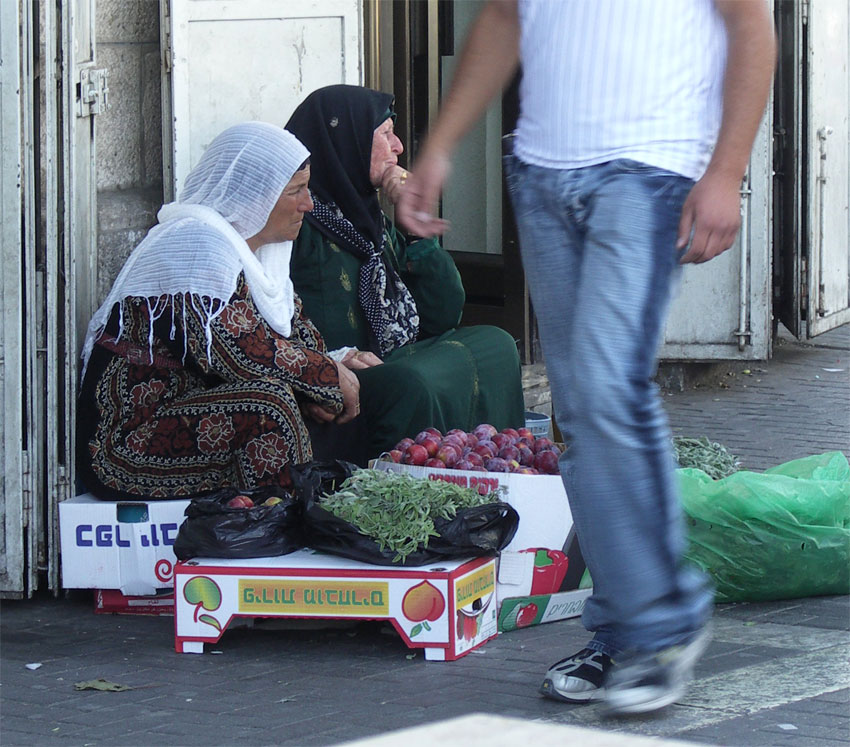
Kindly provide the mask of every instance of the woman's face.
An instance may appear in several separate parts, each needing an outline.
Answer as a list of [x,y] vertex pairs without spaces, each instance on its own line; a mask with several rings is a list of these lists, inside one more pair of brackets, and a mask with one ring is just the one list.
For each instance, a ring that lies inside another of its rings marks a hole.
[[377,188],[381,186],[384,173],[390,168],[397,165],[398,157],[403,151],[403,146],[400,140],[394,133],[394,124],[392,118],[388,118],[374,130],[371,154],[370,173],[370,183]]
[[273,209],[262,232],[267,243],[274,243],[296,239],[301,227],[304,213],[313,210],[313,205],[308,187],[311,167],[307,166],[296,173],[285,187]]

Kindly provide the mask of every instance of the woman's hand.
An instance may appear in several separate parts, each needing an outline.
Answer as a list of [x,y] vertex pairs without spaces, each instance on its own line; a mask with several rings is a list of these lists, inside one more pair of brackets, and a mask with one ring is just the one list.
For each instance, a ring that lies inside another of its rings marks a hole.
[[320,423],[328,423],[333,422],[336,417],[336,414],[317,403],[312,402],[301,403],[301,409],[303,414],[310,417],[314,420]]
[[398,202],[405,187],[406,181],[410,175],[408,171],[397,165],[386,169],[383,175],[381,185],[381,189],[386,198],[394,205]]
[[368,351],[351,350],[343,359],[342,362],[349,370],[360,370],[383,364],[382,360],[374,354]]
[[343,396],[343,411],[333,421],[339,424],[343,424],[352,421],[360,412],[359,391],[360,385],[359,381],[354,373],[341,363],[336,363],[339,376],[339,386]]
[[[360,412],[359,394],[360,382],[345,363],[336,362],[339,378],[339,387],[343,396],[343,410],[339,414],[315,402],[305,402],[301,404],[302,413],[320,423],[329,423],[334,422],[342,424],[352,421]],[[369,355],[376,358],[380,364],[381,361],[370,353],[364,353],[360,355]],[[363,364],[362,368],[369,367]]]

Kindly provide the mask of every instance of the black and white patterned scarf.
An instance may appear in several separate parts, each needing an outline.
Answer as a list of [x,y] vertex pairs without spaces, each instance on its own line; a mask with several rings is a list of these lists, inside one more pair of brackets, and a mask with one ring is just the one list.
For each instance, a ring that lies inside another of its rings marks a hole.
[[383,244],[380,248],[360,234],[335,204],[323,202],[313,193],[314,210],[307,217],[337,240],[343,247],[363,260],[359,273],[358,288],[358,300],[369,324],[380,355],[385,356],[396,349],[417,339],[419,327],[419,316],[414,298],[395,270],[386,260],[384,253],[388,240],[383,232]]
[[310,151],[311,172],[310,185],[315,207],[305,218],[339,244],[340,248],[353,254],[363,261],[359,276],[358,298],[371,331],[373,352],[382,356],[418,338],[419,317],[414,299],[388,259],[391,255],[378,196],[371,174],[371,155],[375,128],[392,115],[393,95],[358,86],[332,85],[313,91],[294,111],[286,126]]

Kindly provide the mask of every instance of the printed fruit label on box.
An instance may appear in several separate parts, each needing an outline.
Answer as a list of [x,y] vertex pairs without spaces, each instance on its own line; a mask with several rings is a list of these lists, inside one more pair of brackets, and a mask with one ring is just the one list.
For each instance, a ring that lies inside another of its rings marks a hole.
[[365,615],[386,616],[389,610],[389,588],[386,581],[348,581],[312,579],[308,580],[290,579],[276,580],[240,579],[238,584],[239,594],[238,612],[243,613],[266,614],[270,612],[282,612],[295,615],[344,616],[361,617]]
[[582,589],[572,591],[533,596],[512,598],[501,600],[499,612],[498,626],[499,632],[505,632],[538,624],[580,616],[593,589]]
[[496,605],[495,591],[496,587],[495,566],[491,564],[458,578],[455,582],[454,596],[456,648],[458,652],[465,651],[496,633]]

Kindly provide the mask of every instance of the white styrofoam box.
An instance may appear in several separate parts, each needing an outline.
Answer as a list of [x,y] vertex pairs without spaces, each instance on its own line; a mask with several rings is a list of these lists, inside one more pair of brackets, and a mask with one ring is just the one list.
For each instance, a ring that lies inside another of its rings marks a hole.
[[173,567],[176,561],[172,548],[190,500],[144,501],[101,501],[88,493],[59,503],[62,586],[67,588],[118,589],[125,595],[152,595],[158,589],[172,587]]

